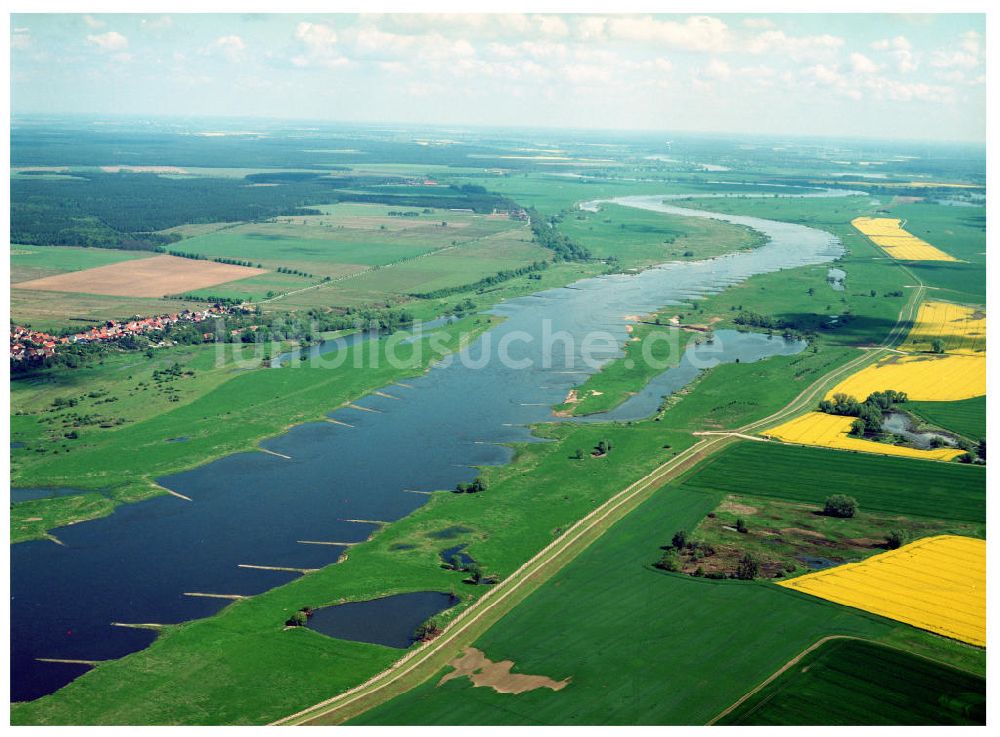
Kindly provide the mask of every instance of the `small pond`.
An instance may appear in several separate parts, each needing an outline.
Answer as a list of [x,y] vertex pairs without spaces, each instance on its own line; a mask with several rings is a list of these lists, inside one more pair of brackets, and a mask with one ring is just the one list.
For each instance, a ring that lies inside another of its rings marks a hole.
[[382,645],[399,648],[407,648],[415,641],[414,631],[423,622],[458,603],[458,598],[451,594],[439,592],[415,592],[359,602],[353,602],[321,608],[314,611],[308,622],[309,629],[335,638]]
[[901,436],[919,449],[928,449],[932,447],[932,442],[936,439],[946,446],[955,447],[956,443],[954,438],[950,435],[926,431],[916,431],[913,420],[908,414],[901,412],[888,412],[883,415],[883,429],[887,432]]
[[845,286],[844,281],[846,277],[846,271],[836,268],[829,268],[827,272],[827,282],[834,291],[845,291]]

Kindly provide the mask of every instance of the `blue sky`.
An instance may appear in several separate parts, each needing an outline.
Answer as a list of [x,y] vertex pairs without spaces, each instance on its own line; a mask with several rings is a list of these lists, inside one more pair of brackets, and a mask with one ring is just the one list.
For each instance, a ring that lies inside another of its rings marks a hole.
[[984,141],[985,137],[985,21],[982,15],[542,15],[246,15],[226,14],[122,15],[19,14],[11,17],[12,114],[54,113],[225,116],[477,125],[579,127]]

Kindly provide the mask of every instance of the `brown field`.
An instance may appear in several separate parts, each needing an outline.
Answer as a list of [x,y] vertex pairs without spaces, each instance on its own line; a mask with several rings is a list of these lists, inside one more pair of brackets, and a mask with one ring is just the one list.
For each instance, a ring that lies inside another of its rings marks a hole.
[[544,687],[557,692],[570,683],[570,678],[560,681],[556,681],[546,676],[510,673],[514,663],[509,660],[495,662],[486,657],[483,652],[473,647],[466,647],[461,655],[450,663],[454,670],[444,675],[438,682],[438,687],[451,679],[467,677],[472,681],[474,687],[489,687],[499,693],[518,694]]
[[16,284],[16,288],[43,291],[65,292],[130,297],[160,297],[171,294],[182,293],[267,273],[265,270],[200,260],[193,260],[167,255],[160,255],[150,258],[113,264],[75,272],[46,277]]

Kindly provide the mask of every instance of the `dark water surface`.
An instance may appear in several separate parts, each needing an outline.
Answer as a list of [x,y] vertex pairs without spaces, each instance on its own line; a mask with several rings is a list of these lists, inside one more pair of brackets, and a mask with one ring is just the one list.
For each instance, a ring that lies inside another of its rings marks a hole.
[[414,632],[418,625],[457,603],[458,598],[449,593],[433,592],[416,592],[357,602],[353,602],[321,608],[314,611],[307,622],[309,628],[326,635],[337,638],[383,645],[398,648],[407,648],[415,641]]
[[[500,443],[533,440],[526,425],[552,419],[550,408],[603,362],[617,356],[627,336],[624,318],[715,293],[759,273],[828,262],[843,253],[836,237],[809,227],[754,218],[683,209],[662,203],[668,196],[618,198],[617,203],[667,213],[711,218],[750,226],[771,238],[763,247],[704,261],[670,263],[635,274],[598,277],[505,302],[493,310],[508,319],[424,375],[383,389],[394,398],[370,395],[355,403],[376,412],[342,408],[329,415],[352,427],[324,422],[303,424],[260,445],[290,459],[254,451],[233,455],[157,481],[193,500],[189,502],[170,495],[118,508],[114,515],[57,530],[64,547],[45,540],[11,545],[12,700],[32,699],[58,689],[79,675],[80,667],[36,662],[37,657],[97,660],[118,657],[149,645],[153,632],[115,627],[110,623],[173,623],[213,614],[227,601],[186,596],[185,592],[256,594],[290,580],[294,574],[241,568],[240,564],[313,568],[335,562],[343,548],[298,541],[363,541],[373,528],[347,519],[396,520],[424,503],[427,496],[406,491],[449,489],[476,476],[475,466],[507,463],[512,451]],[[654,411],[661,395],[685,385],[697,375],[702,359],[751,360],[802,349],[777,338],[717,331],[713,356],[690,355],[616,410],[596,419],[642,418]],[[605,331],[607,340],[590,353],[593,362],[583,364],[583,340],[594,331]],[[545,336],[567,335],[573,345],[546,359]],[[499,361],[497,348],[506,342],[510,361]]]

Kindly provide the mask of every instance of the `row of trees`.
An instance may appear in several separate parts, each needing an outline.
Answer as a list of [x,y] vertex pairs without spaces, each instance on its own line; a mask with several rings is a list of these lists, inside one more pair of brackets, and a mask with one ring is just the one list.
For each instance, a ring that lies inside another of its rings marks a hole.
[[530,226],[536,242],[541,246],[553,251],[557,261],[584,261],[590,259],[592,255],[589,250],[573,241],[556,227],[561,220],[561,216],[543,217],[534,208],[527,208],[527,212],[530,220]]
[[491,276],[485,277],[473,283],[442,288],[426,292],[412,293],[408,296],[421,299],[438,299],[461,293],[473,291],[479,292],[520,276],[529,275],[546,270],[550,263],[546,261],[536,261],[531,264],[519,268],[500,271]]

